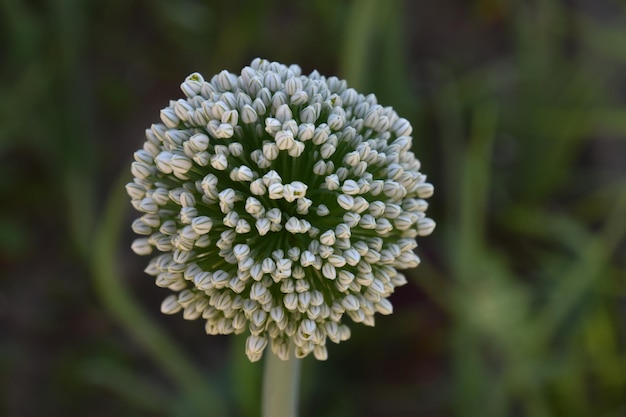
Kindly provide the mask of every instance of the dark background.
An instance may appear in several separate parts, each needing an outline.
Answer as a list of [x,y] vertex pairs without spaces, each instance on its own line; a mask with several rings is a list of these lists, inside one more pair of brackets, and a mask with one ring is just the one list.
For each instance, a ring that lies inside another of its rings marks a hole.
[[344,78],[360,92],[371,92],[414,124],[414,149],[437,191],[428,213],[439,223],[434,235],[420,240],[421,267],[408,273],[410,283],[392,296],[395,314],[377,319],[375,329],[354,325],[352,340],[330,348],[328,362],[304,361],[301,404],[302,416],[432,416],[617,417],[626,415],[626,4],[616,0],[470,0],[168,1],[1,0],[0,9],[0,416],[258,416],[262,364],[248,364],[241,338],[205,336],[202,323],[161,315],[158,307],[168,291],[157,288],[143,270],[147,260],[130,252],[132,210],[122,185],[130,179],[131,154],[143,144],[143,130],[158,119],[160,109],[182,95],[178,87],[188,73],[198,71],[209,77],[225,68],[235,73],[257,56]]

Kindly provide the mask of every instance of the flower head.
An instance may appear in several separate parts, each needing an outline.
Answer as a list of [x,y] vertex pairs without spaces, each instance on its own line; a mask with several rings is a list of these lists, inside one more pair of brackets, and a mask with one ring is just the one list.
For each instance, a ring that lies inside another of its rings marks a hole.
[[433,190],[412,151],[411,125],[391,108],[379,105],[374,94],[365,96],[348,87],[346,81],[317,74],[302,75],[299,67],[256,59],[238,75],[223,71],[208,81],[195,72],[180,85],[186,97],[172,102],[161,111],[161,121],[147,129],[145,146],[136,152],[131,170],[135,179],[126,186],[135,209],[144,214],[133,222],[132,229],[142,237],[135,240],[131,248],[140,256],[160,252],[150,262],[145,271],[156,278],[156,285],[175,291],[163,301],[161,310],[168,315],[182,311],[184,319],[204,319],[207,334],[249,333],[245,348],[251,362],[259,359],[267,345],[283,360],[293,352],[299,358],[312,353],[319,360],[327,358],[326,340],[337,343],[350,337],[350,329],[343,323],[346,316],[355,322],[374,325],[374,313],[389,314],[393,311],[388,296],[407,279],[396,270],[418,266],[415,237],[429,235],[436,224],[424,214]]

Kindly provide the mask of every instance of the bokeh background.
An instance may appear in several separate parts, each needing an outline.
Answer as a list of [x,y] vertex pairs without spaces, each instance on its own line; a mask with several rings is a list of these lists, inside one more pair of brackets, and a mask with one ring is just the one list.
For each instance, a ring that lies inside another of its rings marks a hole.
[[448,0],[426,1],[376,0],[261,1],[127,0],[1,0],[0,15],[0,416],[258,416],[262,365],[246,362],[241,337],[206,337],[201,324],[159,314],[159,305],[169,291],[157,288],[143,270],[147,260],[130,252],[132,210],[124,190],[133,151],[142,146],[144,129],[159,118],[159,110],[183,94],[177,88],[186,75],[197,70],[208,77],[224,69],[236,72],[257,56],[343,77],[360,92],[372,92],[414,124],[414,148],[436,190],[429,213],[439,224],[433,236],[420,240],[421,266],[408,274],[410,283],[392,296],[396,314],[378,319],[376,328],[353,326],[352,341],[331,347],[328,362],[304,362],[301,402],[302,416],[477,417],[626,416],[626,4],[617,0]]

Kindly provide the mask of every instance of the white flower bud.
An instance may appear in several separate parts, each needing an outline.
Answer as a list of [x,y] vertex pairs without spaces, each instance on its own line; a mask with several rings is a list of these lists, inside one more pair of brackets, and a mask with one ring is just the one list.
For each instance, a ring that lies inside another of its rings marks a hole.
[[346,260],[346,263],[351,266],[355,266],[360,263],[361,257],[361,256],[357,250],[353,248],[351,248],[343,252],[343,256]]
[[294,146],[294,139],[293,135],[291,131],[279,130],[281,131],[276,132],[275,137],[275,142],[278,149],[283,150],[287,150]]
[[314,333],[317,327],[314,321],[309,319],[305,319],[300,323],[299,330],[299,331],[305,340],[308,340]]
[[140,238],[134,240],[131,246],[131,248],[136,254],[141,255],[148,255],[152,253],[152,247],[149,242],[147,238]]
[[281,183],[282,181],[281,177],[280,177],[276,171],[272,170],[270,170],[262,177],[263,181],[263,183],[267,186],[268,186],[274,183]]
[[436,225],[436,224],[432,219],[428,218],[423,218],[419,220],[418,221],[418,235],[421,236],[427,236],[431,234],[434,229]]
[[412,128],[410,124],[407,119],[402,118],[400,118],[394,122],[391,127],[394,132],[397,136],[410,136],[412,132]]
[[434,187],[429,183],[423,183],[417,186],[417,193],[420,198],[428,198],[432,196],[433,195]]
[[226,156],[222,154],[215,154],[210,156],[210,163],[213,168],[220,171],[226,170],[228,167],[228,162]]
[[158,204],[157,204],[153,198],[149,197],[144,197],[141,201],[139,205],[139,210],[144,212],[146,213],[155,214],[158,212],[159,208]]
[[306,222],[305,220],[301,220],[291,216],[285,225],[285,229],[291,233],[295,234],[306,233],[310,227],[310,223]]
[[370,108],[364,118],[364,126],[369,128],[376,129],[376,128],[380,121],[380,117],[382,116],[382,106],[377,105],[370,107]]
[[248,182],[252,180],[254,176],[254,175],[253,171],[247,166],[243,165],[239,167],[237,180],[240,181],[244,181]]
[[352,210],[359,214],[363,212],[369,208],[369,204],[367,200],[361,196],[357,196],[354,200],[354,206],[353,204]]
[[245,211],[251,215],[255,215],[259,213],[263,210],[263,207],[258,199],[254,197],[251,196],[246,199],[245,207]]
[[340,194],[337,198],[337,203],[338,201],[339,206],[345,210],[351,210],[354,205],[354,199],[352,196],[344,194]]
[[193,112],[193,108],[186,100],[180,99],[174,103],[173,109],[175,113],[181,121],[185,122],[189,120],[189,114]]
[[394,219],[398,217],[402,212],[402,208],[399,205],[390,203],[385,205],[384,216],[389,219]]
[[183,207],[180,211],[180,217],[181,223],[186,224],[191,224],[194,218],[197,217],[198,213],[197,209],[194,207]]
[[140,149],[134,153],[134,157],[135,161],[144,163],[150,166],[153,162],[154,156],[149,152],[143,149]]
[[224,112],[221,117],[221,120],[222,124],[227,124],[233,127],[233,128],[238,124],[239,118],[239,114],[236,110],[232,109],[234,110],[229,110]]
[[264,157],[270,161],[272,161],[276,160],[279,154],[280,149],[277,143],[267,142],[263,144],[263,153]]
[[237,259],[237,260],[241,260],[245,258],[247,258],[250,253],[250,248],[248,245],[244,244],[237,244],[233,249],[234,254]]
[[269,194],[269,198],[274,200],[283,198],[284,188],[282,184],[278,183],[274,183],[269,185],[268,190]]
[[350,195],[355,195],[359,193],[360,188],[357,183],[356,181],[352,180],[349,179],[344,182],[341,188],[343,193]]
[[331,157],[335,152],[337,148],[333,145],[329,143],[325,143],[321,146],[320,150],[320,154],[322,158],[327,159]]
[[335,174],[330,174],[332,175],[328,175],[325,179],[325,184],[327,189],[332,191],[333,190],[337,190],[339,187],[340,182],[338,176]]
[[334,231],[331,229],[329,230],[328,230],[323,233],[322,234],[319,239],[321,243],[325,245],[332,246],[335,244],[335,235]]
[[296,293],[287,293],[283,298],[283,303],[285,307],[288,311],[294,311],[297,309],[298,303],[298,294]]
[[292,111],[291,111],[290,107],[286,104],[282,104],[277,108],[276,113],[276,119],[280,120],[281,122],[285,122],[292,119],[293,117]]
[[282,122],[279,120],[275,118],[266,118],[265,121],[265,131],[271,135],[273,136],[279,131],[282,129]]
[[181,89],[186,96],[191,98],[192,97],[200,94],[204,83],[204,79],[201,74],[197,73],[192,73],[191,75],[187,76],[185,80],[181,85]]
[[315,107],[310,105],[306,107],[300,111],[300,120],[304,123],[313,123],[317,120],[318,116],[318,112],[316,111]]
[[304,143],[296,140],[295,139],[294,144],[292,147],[288,149],[288,155],[293,158],[297,158],[304,152],[305,148],[305,147]]
[[216,85],[220,91],[226,91],[231,90],[236,87],[237,83],[237,79],[235,75],[230,73],[224,69],[217,75],[216,80]]
[[336,131],[340,130],[344,125],[345,121],[345,115],[342,114],[332,113],[329,116],[327,121],[328,125],[331,130]]
[[301,253],[300,258],[300,263],[303,267],[307,267],[312,265],[315,261],[315,255],[309,251],[307,250],[306,250]]
[[195,152],[199,152],[206,151],[210,142],[209,137],[205,134],[199,133],[190,137],[189,142],[192,148]]
[[375,218],[369,214],[364,214],[361,218],[359,222],[359,226],[365,229],[371,230],[376,228],[377,223]]
[[142,222],[149,226],[153,228],[158,228],[161,224],[161,218],[156,214],[146,214],[140,217],[140,218]]
[[290,95],[294,94],[298,91],[302,90],[303,84],[302,86],[302,81],[298,78],[293,77],[295,78],[289,78],[289,79],[285,81],[285,92]]
[[335,231],[335,236],[339,238],[350,238],[351,234],[350,228],[347,224],[343,223],[341,223],[336,226]]
[[323,361],[327,360],[328,356],[328,352],[326,346],[320,345],[315,345],[313,349],[313,353],[315,358],[318,360]]
[[215,136],[218,138],[230,138],[232,137],[234,133],[234,129],[232,125],[224,123],[223,123],[218,126],[218,127],[215,132]]
[[298,214],[306,215],[308,213],[313,201],[305,197],[301,197],[297,199],[297,206],[296,210]]
[[319,216],[326,216],[330,214],[330,211],[326,205],[322,204],[321,204],[317,207],[316,212],[316,214]]
[[[257,98],[252,101],[252,102],[251,106],[255,112],[258,119],[258,116],[262,116],[266,114],[267,112],[267,107],[265,103],[262,99],[258,98]],[[251,124],[252,123],[257,120],[255,119]]]
[[267,345],[267,339],[261,336],[249,335],[246,341],[246,354],[251,362],[255,362],[259,360],[262,356],[264,350]]
[[301,199],[305,197],[307,192],[308,186],[300,181],[293,181],[289,184],[285,185],[284,194],[286,200],[290,202],[296,199]]
[[256,228],[260,236],[263,236],[267,234],[270,230],[271,223],[270,222],[267,218],[260,218],[256,220],[255,225]]
[[175,295],[170,295],[164,299],[161,305],[161,313],[170,315],[179,312],[182,308],[178,301],[178,297]]
[[384,218],[381,218],[377,219],[376,229],[375,229],[378,234],[383,236],[393,230],[393,226],[388,219]]
[[332,280],[336,279],[336,270],[334,266],[330,263],[325,263],[322,268],[322,275],[326,278]]
[[144,198],[146,194],[146,189],[142,185],[135,183],[127,183],[126,186],[127,194],[134,200],[140,200]]
[[396,218],[395,217],[393,224],[396,229],[401,230],[406,230],[412,227],[415,221],[414,220],[408,213],[403,213]]
[[170,165],[173,172],[176,177],[183,179],[187,179],[186,175],[192,166],[192,161],[188,158],[182,155],[173,155],[170,161]]
[[266,216],[267,219],[274,224],[279,224],[281,221],[282,217],[282,213],[279,209],[275,208],[274,208],[267,211]]
[[173,109],[171,108],[166,108],[161,110],[160,114],[161,118],[161,120],[165,126],[172,129],[177,128],[180,122],[179,118],[176,115]]
[[240,219],[236,222],[235,229],[236,233],[240,234],[244,234],[249,233],[251,229],[250,225],[248,221],[244,219]]
[[266,72],[263,81],[263,85],[266,87],[272,92],[278,91],[281,86],[281,83],[280,76],[274,72],[268,71],[270,72]]
[[173,172],[172,165],[171,167],[171,162],[173,155],[172,153],[167,151],[163,151],[156,157],[154,161],[156,166],[158,170],[165,174],[169,174]]
[[312,139],[313,136],[315,131],[315,127],[314,124],[310,123],[301,123],[298,127],[298,131],[297,136],[300,141],[304,142]]
[[261,178],[258,178],[251,182],[250,187],[250,192],[254,195],[264,195],[266,191],[266,187]]
[[303,313],[308,309],[310,303],[311,297],[311,296],[310,292],[306,291],[298,293],[298,312],[299,310],[302,314]]
[[349,106],[351,106],[357,102],[358,98],[358,93],[353,88],[349,88],[345,90],[340,94],[340,96],[342,101],[344,105]]
[[351,335],[351,332],[349,327],[345,325],[341,325],[339,328],[340,336],[340,341],[345,341],[349,339]]
[[242,122],[246,124],[250,124],[254,123],[258,120],[258,116],[257,113],[254,108],[250,105],[246,105],[242,108],[241,113],[241,118]]
[[153,229],[149,226],[144,223],[141,219],[137,219],[135,220],[134,220],[131,227],[132,227],[133,232],[134,232],[141,235],[149,235],[152,233]]
[[346,212],[343,216],[343,220],[345,224],[352,228],[356,227],[359,223],[361,217],[359,214],[352,212]]
[[331,132],[327,124],[323,123],[322,122],[315,130],[314,135],[312,139],[312,142],[316,145],[321,145],[325,143],[328,139]]
[[195,198],[190,192],[185,192],[180,193],[180,204],[184,207],[194,207],[196,203]]
[[353,295],[349,294],[344,297],[343,297],[341,301],[341,305],[347,310],[345,311],[355,311],[359,310],[360,306],[358,299]]
[[313,169],[313,173],[320,176],[325,175],[327,170],[327,165],[325,161],[321,160],[319,160],[314,164]]

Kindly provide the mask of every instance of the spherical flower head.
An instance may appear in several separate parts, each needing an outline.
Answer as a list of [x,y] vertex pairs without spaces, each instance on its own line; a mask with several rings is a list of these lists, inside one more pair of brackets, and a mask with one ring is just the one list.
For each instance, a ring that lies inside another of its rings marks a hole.
[[131,226],[140,237],[131,246],[138,255],[156,254],[145,271],[155,277],[157,285],[175,291],[162,302],[162,313],[173,314],[182,311],[185,320],[204,319],[207,334],[247,333],[246,353],[251,361],[259,360],[267,346],[281,359],[312,354],[319,360],[327,359],[326,341],[339,342],[351,337],[344,319],[373,326],[375,313],[390,314],[393,308],[387,297],[407,281],[398,270],[416,267],[420,261],[414,252],[416,237],[430,235],[436,223],[424,215],[434,188],[420,171],[420,163],[411,151],[413,127],[390,107],[379,106],[375,95],[362,95],[334,76],[327,78],[316,72],[303,76],[299,67],[256,59],[238,75],[224,71],[207,80],[195,72],[180,85],[185,97],[171,102],[161,112],[161,121],[147,129],[145,146],[136,152],[131,170],[135,179],[126,186],[134,208],[143,214]]

